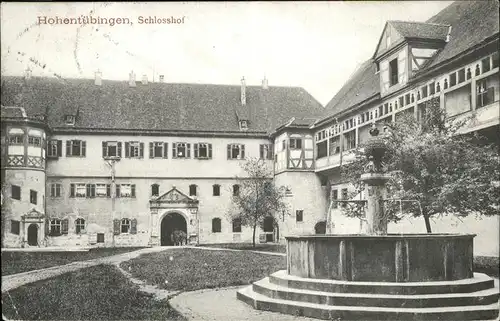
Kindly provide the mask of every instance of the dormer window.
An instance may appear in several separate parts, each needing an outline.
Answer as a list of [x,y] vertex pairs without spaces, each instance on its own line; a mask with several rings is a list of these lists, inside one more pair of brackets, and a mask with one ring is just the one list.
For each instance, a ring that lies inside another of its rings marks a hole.
[[248,125],[247,120],[240,120],[239,123],[240,130],[246,130],[248,129]]
[[390,81],[390,85],[392,86],[397,84],[398,82],[398,63],[397,58],[390,61],[389,65]]
[[66,115],[65,118],[65,124],[68,125],[75,125],[75,116],[71,115]]

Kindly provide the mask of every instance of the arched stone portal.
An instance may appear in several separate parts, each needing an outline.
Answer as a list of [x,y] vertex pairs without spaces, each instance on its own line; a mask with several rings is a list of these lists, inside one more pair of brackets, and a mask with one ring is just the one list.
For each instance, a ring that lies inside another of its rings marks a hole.
[[37,224],[31,224],[28,226],[27,237],[28,245],[33,246],[37,246],[38,244],[38,228]]
[[187,235],[187,224],[186,220],[183,215],[175,212],[171,212],[164,216],[161,222],[161,235],[160,240],[162,246],[170,245],[174,245],[172,241],[171,235],[175,230],[179,230],[184,231]]

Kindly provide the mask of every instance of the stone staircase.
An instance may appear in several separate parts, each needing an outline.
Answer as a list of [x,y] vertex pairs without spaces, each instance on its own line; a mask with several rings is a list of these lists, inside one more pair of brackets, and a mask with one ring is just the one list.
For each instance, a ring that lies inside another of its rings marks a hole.
[[496,320],[499,314],[499,291],[494,286],[494,280],[485,274],[475,273],[473,278],[454,281],[424,282],[360,282],[305,278],[288,275],[284,270],[277,272],[238,291],[236,296],[256,309],[328,320],[485,320]]

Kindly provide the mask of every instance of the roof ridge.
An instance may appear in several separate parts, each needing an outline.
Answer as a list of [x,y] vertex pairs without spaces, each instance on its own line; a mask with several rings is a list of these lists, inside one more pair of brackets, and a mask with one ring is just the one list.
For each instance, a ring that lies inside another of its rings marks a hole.
[[402,23],[417,24],[433,25],[436,26],[449,27],[450,25],[436,23],[422,22],[418,21],[414,21],[396,20],[389,20],[386,22],[398,22]]

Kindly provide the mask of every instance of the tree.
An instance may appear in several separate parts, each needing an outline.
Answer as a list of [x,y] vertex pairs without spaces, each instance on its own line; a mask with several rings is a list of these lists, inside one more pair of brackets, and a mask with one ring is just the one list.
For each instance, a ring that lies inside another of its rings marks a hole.
[[233,194],[231,206],[228,211],[228,216],[231,220],[239,218],[242,226],[250,226],[253,230],[252,242],[255,249],[255,239],[257,227],[262,225],[265,218],[272,217],[276,225],[276,217],[279,213],[284,215],[288,213],[288,207],[285,201],[285,197],[286,187],[276,187],[272,180],[273,177],[271,169],[270,171],[263,160],[251,158],[241,165],[242,168],[245,173],[245,177],[236,177],[240,187],[238,193]]
[[[447,118],[445,112],[436,103],[425,106],[426,113],[417,120],[411,115],[399,116],[396,123],[386,124],[386,145],[388,149],[383,159],[387,171],[393,174],[387,185],[390,200],[383,203],[388,221],[397,221],[405,215],[422,216],[428,233],[432,232],[430,218],[436,215],[445,214],[464,216],[472,214],[488,216],[498,214],[500,189],[500,164],[496,145],[488,143],[476,134],[463,134],[459,132],[472,118],[459,121]],[[342,176],[344,180],[353,182],[355,189],[354,195],[364,189],[359,178],[367,161],[363,154],[363,145],[355,151],[356,160],[342,168]],[[344,210],[345,215],[363,218],[363,209],[357,204],[348,204]],[[403,216],[397,215],[402,212]]]

